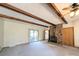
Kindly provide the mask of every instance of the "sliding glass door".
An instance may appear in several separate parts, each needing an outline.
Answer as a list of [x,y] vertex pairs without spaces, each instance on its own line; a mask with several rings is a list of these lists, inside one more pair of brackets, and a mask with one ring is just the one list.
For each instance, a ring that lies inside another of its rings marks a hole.
[[31,42],[38,41],[38,31],[36,30],[30,30],[30,31],[29,35],[30,33],[29,38],[30,43]]

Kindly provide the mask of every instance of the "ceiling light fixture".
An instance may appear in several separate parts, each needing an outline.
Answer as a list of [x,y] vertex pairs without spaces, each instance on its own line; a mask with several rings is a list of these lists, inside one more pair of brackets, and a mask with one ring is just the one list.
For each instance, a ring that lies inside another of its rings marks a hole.
[[72,17],[75,15],[75,12],[72,12],[69,14],[71,18]]

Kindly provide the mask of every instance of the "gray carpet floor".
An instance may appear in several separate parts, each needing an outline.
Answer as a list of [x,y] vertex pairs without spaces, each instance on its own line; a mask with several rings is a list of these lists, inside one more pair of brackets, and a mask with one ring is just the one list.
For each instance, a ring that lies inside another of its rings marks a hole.
[[79,56],[79,48],[75,48],[67,46],[63,46],[51,43],[44,42],[40,41],[42,42],[35,42],[28,44],[23,44],[12,47],[8,48],[4,48],[0,53],[0,56]]

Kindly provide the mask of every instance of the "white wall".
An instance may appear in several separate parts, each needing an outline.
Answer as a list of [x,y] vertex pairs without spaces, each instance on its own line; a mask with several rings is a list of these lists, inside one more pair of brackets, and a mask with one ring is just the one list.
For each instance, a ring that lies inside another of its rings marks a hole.
[[21,22],[13,20],[5,19],[4,24],[4,47],[8,47],[9,45],[9,47],[17,45],[17,44],[28,43],[29,37],[28,33],[29,35],[29,29],[32,29],[39,30],[39,40],[42,40],[44,37],[43,33],[45,28],[46,27],[43,27],[31,24]]
[[79,47],[79,20],[78,20],[73,23],[74,27],[74,33],[75,45],[77,47]]
[[3,20],[4,19],[0,18],[0,51],[3,45],[3,27],[4,25]]
[[67,24],[63,24],[63,28],[72,27],[73,27],[73,23],[69,23]]

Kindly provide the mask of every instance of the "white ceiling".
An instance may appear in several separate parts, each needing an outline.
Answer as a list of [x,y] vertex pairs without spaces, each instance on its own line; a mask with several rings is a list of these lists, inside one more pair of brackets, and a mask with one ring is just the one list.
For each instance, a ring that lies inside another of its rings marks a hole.
[[69,12],[67,11],[63,11],[62,9],[66,7],[68,7],[73,3],[55,3],[56,6],[62,14],[62,16],[63,14],[66,20],[68,21],[66,22],[70,22],[77,21],[79,17],[79,15],[75,16],[74,16],[72,19],[68,13],[68,15],[64,15],[65,14]]
[[[48,5],[40,3],[9,3],[9,4],[21,9],[32,14],[37,16],[50,22],[54,24],[58,24],[63,23],[59,17],[48,7]],[[5,8],[4,7],[0,7],[0,13],[3,14],[10,16],[16,17],[21,19],[26,20],[40,24],[50,26],[49,24],[43,22],[30,17],[24,15],[13,11]]]
[[21,14],[10,10],[3,7],[0,7],[0,14],[2,14],[14,17],[24,20],[30,21],[36,23],[44,25],[50,26],[50,24],[45,23],[41,21],[39,21],[33,18],[26,16],[25,16]]
[[62,9],[66,7],[68,7],[72,4],[70,3],[55,3],[55,4],[59,10],[63,15],[67,13],[67,11],[63,11]]
[[50,22],[56,24],[62,23],[58,16],[53,12],[52,11],[49,6],[44,3],[17,3],[19,4],[15,3],[9,3],[12,5],[21,9],[30,13],[32,13],[32,14],[37,16]]

